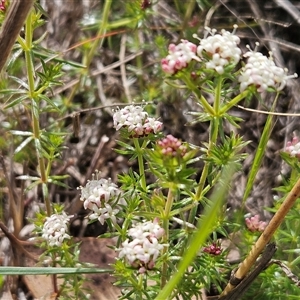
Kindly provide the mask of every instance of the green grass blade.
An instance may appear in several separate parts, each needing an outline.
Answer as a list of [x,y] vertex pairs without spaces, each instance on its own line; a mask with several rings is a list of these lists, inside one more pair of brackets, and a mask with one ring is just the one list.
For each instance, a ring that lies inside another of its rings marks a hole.
[[65,268],[43,267],[0,267],[0,275],[40,275],[61,274],[77,274],[98,273],[112,273],[113,271],[112,269],[90,268]]

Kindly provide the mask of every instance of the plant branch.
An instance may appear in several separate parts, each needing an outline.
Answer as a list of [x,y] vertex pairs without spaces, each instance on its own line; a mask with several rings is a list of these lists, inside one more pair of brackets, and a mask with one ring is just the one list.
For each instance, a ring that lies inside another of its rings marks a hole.
[[[45,163],[44,159],[41,152],[40,145],[40,137],[39,114],[39,109],[37,100],[37,96],[35,92],[34,74],[35,74],[33,65],[32,56],[32,43],[33,33],[32,35],[33,28],[32,24],[33,18],[33,14],[34,13],[30,12],[27,17],[25,27],[25,40],[26,48],[24,48],[27,73],[28,85],[29,89],[28,94],[30,98],[31,102],[32,124],[36,150],[39,168],[39,172],[41,177],[41,184],[45,185],[47,181],[47,177]],[[47,193],[43,193],[44,199],[46,205],[47,215],[50,216],[52,212],[51,207],[50,200]],[[43,186],[43,191],[47,189],[47,187]]]

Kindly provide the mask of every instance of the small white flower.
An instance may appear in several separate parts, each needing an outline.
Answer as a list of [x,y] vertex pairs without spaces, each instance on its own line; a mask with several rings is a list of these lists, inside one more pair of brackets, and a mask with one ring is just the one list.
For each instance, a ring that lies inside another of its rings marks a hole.
[[[270,57],[266,57],[261,53],[256,51],[256,49],[252,52],[248,45],[249,51],[243,55],[248,58],[247,63],[242,69],[241,75],[239,77],[240,86],[240,90],[243,91],[247,88],[252,85],[256,86],[258,92],[261,93],[265,91],[269,88],[274,88],[278,91],[282,90],[285,86],[288,79],[297,77],[297,74],[291,75],[287,75],[287,70],[276,66],[274,62],[272,57],[272,53],[270,51]],[[256,48],[260,44],[256,43]]]
[[92,211],[91,215],[88,217],[92,220],[98,219],[103,225],[106,219],[110,219],[114,222],[116,222],[116,215],[120,210],[122,205],[125,205],[125,200],[121,196],[121,192],[117,186],[117,185],[111,182],[111,179],[98,178],[99,173],[100,172],[96,171],[96,177],[94,173],[92,176],[92,180],[88,181],[85,187],[78,187],[81,191],[81,195],[80,200],[84,202],[84,208]]
[[199,61],[200,60],[196,55],[197,46],[194,44],[186,40],[182,40],[178,45],[172,44],[169,45],[169,55],[161,61],[163,71],[169,74],[173,74],[182,69],[186,67],[191,60],[194,59]]
[[94,203],[91,209],[93,212],[93,213],[89,215],[89,219],[93,220],[98,219],[99,221],[102,225],[104,224],[106,219],[111,219],[115,224],[116,220],[116,216],[120,210],[116,208],[112,208],[109,203],[104,203],[104,207],[100,208],[96,205]]
[[42,237],[48,242],[49,246],[61,246],[64,240],[70,238],[70,235],[66,232],[68,232],[68,224],[70,220],[73,216],[67,216],[65,212],[62,212],[62,214],[54,214],[49,217],[47,217],[42,230]]
[[94,204],[98,205],[100,208],[102,203],[107,202],[111,199],[117,197],[120,193],[120,192],[116,184],[112,183],[110,179],[106,179],[102,178],[96,180],[94,179],[88,182],[85,187],[80,187],[81,191],[81,195],[80,200],[85,202],[84,203],[84,208],[90,208],[91,205]]
[[148,113],[144,111],[142,107],[140,106],[129,105],[122,109],[115,111],[113,117],[114,122],[114,126],[118,131],[122,128],[126,128],[128,132],[133,134],[132,135],[135,137],[145,136],[151,133],[158,133],[162,128],[162,123],[156,119],[148,117]]
[[128,234],[130,237],[135,238],[142,240],[147,237],[149,236],[153,236],[159,239],[163,236],[164,232],[164,231],[158,223],[157,220],[152,221],[142,222],[136,223],[131,226],[133,227],[129,229]]
[[208,32],[212,35],[200,40],[200,43],[197,49],[197,53],[200,58],[204,58],[204,55],[208,60],[206,63],[206,69],[213,69],[220,74],[224,73],[224,67],[229,64],[235,65],[239,62],[241,55],[241,51],[238,45],[240,41],[239,37],[235,33],[237,26],[235,26],[232,33],[227,31],[223,29],[220,34],[216,34],[216,30],[207,28]]
[[285,151],[290,154],[291,157],[298,157],[296,158],[300,159],[300,142],[298,137],[293,137],[292,141],[288,141],[286,146]]
[[120,110],[115,111],[113,117],[114,123],[114,127],[115,127],[117,131],[123,127],[129,127],[128,131],[132,131],[138,124],[142,124],[147,117],[148,115],[144,110],[143,112],[143,108],[140,106],[129,105]]
[[139,223],[135,223],[132,228],[129,229],[128,234],[129,238],[124,241],[121,248],[119,253],[119,257],[124,259],[133,267],[139,268],[139,272],[142,273],[154,267],[156,261],[159,256],[162,249],[168,245],[159,243],[159,241],[164,234],[164,230],[160,226],[156,220],[152,221]]
[[145,121],[144,125],[143,126],[143,130],[145,134],[155,133],[155,134],[161,131],[162,127],[162,122],[159,121],[154,118],[152,118],[148,117]]

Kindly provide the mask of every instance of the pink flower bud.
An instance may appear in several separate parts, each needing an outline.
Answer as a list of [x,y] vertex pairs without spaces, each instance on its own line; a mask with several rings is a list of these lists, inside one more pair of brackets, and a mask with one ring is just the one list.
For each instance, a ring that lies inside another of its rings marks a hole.
[[255,215],[255,216],[248,218],[245,219],[245,222],[248,229],[253,232],[257,231],[260,232],[264,231],[264,230],[267,225],[267,223],[263,221],[260,221],[259,218],[260,218],[259,215]]

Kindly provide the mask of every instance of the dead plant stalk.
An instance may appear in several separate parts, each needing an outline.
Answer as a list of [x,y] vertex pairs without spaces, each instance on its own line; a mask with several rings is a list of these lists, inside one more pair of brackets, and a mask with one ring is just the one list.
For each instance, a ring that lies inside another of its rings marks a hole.
[[[294,204],[297,199],[299,198],[300,194],[300,177],[289,193],[286,198],[277,211],[257,241],[253,246],[249,254],[241,264],[235,274],[236,279],[241,280],[246,276],[250,269],[256,261],[256,260],[270,240],[277,229],[283,221],[285,217]],[[229,283],[228,284],[220,296],[226,296],[235,286]]]

